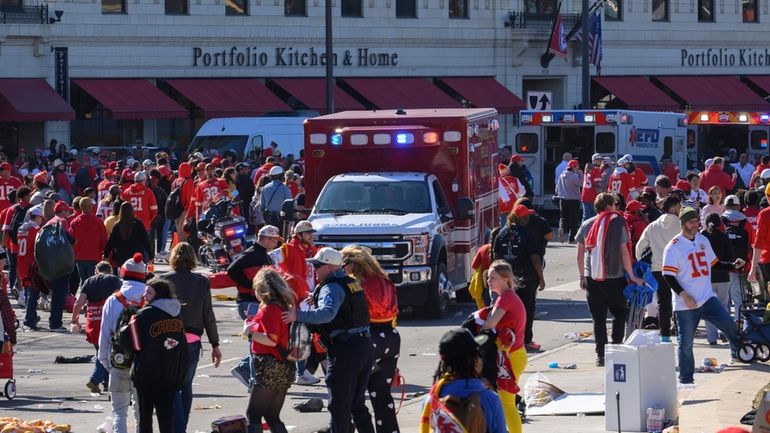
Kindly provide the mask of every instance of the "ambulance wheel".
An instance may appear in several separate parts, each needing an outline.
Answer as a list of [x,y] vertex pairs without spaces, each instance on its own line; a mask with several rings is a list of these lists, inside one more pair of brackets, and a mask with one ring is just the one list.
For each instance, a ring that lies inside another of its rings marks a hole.
[[754,347],[748,344],[743,344],[739,349],[737,354],[740,361],[746,363],[751,363],[755,358],[756,352]]
[[757,359],[762,362],[767,362],[770,358],[770,347],[767,346],[769,345],[763,344],[758,344],[755,351]]
[[425,316],[430,319],[439,319],[445,316],[448,309],[449,300],[448,293],[445,289],[449,283],[447,272],[446,263],[440,262],[436,267],[436,271],[434,279],[432,280],[428,289],[428,293],[424,310]]
[[16,394],[16,387],[15,380],[12,379],[5,383],[4,392],[5,397],[9,400],[13,400],[15,398]]

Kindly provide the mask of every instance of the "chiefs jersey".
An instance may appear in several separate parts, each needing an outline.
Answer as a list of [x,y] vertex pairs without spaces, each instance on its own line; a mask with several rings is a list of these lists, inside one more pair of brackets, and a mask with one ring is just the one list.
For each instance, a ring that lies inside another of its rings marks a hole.
[[22,186],[22,182],[18,178],[11,176],[8,179],[0,178],[0,211],[1,211],[11,206],[11,203],[8,198],[10,192],[19,188]]
[[581,202],[594,204],[593,203],[597,195],[595,187],[601,184],[602,178],[602,170],[598,167],[594,166],[590,171],[583,176],[583,182],[581,196]]
[[34,255],[34,247],[36,236],[40,229],[41,228],[34,223],[30,221],[23,224],[19,229],[17,237],[18,243],[17,273],[19,280],[23,281],[29,274],[29,269],[35,260]]
[[[636,167],[633,174],[632,174],[634,181],[633,185],[636,191],[641,192],[642,189],[648,185],[648,180],[646,174],[638,167]],[[672,180],[672,184],[676,182],[675,180]]]
[[622,168],[617,168],[612,174],[609,179],[607,187],[607,192],[614,194],[621,194],[627,201],[631,199],[631,193],[635,191],[634,178]]
[[[682,287],[696,302],[699,308],[710,298],[715,295],[711,284],[711,267],[717,263],[717,258],[708,239],[700,234],[696,234],[694,240],[689,240],[680,233],[666,245],[663,255],[663,263],[662,274],[676,277],[677,281]],[[675,311],[681,311],[690,309],[679,296],[675,296]]]
[[212,202],[218,195],[227,196],[228,192],[227,184],[223,179],[213,178],[202,181],[197,184],[195,190],[195,203],[199,210],[199,215],[205,212],[210,206]]
[[123,191],[121,195],[123,199],[131,203],[136,218],[140,220],[144,225],[145,229],[149,230],[152,222],[158,214],[158,207],[154,193],[147,187],[141,184],[133,184]]

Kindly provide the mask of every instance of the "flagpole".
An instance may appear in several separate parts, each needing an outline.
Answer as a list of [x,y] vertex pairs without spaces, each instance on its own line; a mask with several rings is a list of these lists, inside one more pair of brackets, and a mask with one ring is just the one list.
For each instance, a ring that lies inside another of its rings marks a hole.
[[582,91],[581,108],[585,110],[590,108],[590,75],[589,52],[589,0],[582,0],[582,10],[581,14],[582,28],[582,42],[581,46],[582,54],[582,59],[581,63],[582,69],[582,78],[581,83]]

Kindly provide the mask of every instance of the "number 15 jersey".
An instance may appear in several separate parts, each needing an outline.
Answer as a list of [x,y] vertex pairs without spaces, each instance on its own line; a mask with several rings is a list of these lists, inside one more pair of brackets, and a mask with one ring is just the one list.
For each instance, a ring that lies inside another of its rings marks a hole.
[[[670,241],[664,249],[662,274],[675,276],[678,282],[683,288],[696,302],[699,308],[710,298],[714,296],[711,280],[711,267],[717,263],[717,258],[707,238],[698,233],[693,240],[689,240],[680,233]],[[674,311],[681,311],[690,309],[679,296],[675,296]]]

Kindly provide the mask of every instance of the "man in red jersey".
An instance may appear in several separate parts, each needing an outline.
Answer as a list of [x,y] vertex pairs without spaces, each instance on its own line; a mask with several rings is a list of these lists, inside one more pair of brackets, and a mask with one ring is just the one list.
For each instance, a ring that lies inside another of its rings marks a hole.
[[633,175],[629,173],[627,169],[624,167],[628,162],[624,157],[618,160],[617,165],[618,165],[612,173],[609,179],[606,191],[612,194],[620,194],[627,201],[632,200],[636,194],[633,192],[637,192],[634,183],[634,179]]
[[158,214],[158,207],[154,193],[145,184],[147,177],[146,172],[137,172],[134,176],[134,184],[122,191],[121,196],[125,201],[130,202],[134,210],[135,217],[141,221],[148,232],[148,237],[152,222]]
[[22,186],[22,182],[18,178],[11,176],[12,167],[8,162],[0,163],[0,211],[12,206],[8,198],[10,191],[16,190]]
[[200,217],[203,213],[207,211],[214,199],[219,195],[227,196],[227,183],[222,179],[217,178],[213,175],[214,165],[210,163],[206,165],[206,171],[210,177],[198,183],[195,190],[196,215],[196,219]]
[[582,220],[584,221],[596,215],[596,211],[593,203],[598,193],[603,192],[602,177],[603,173],[601,167],[603,160],[603,154],[595,153],[592,157],[592,163],[586,165],[583,180],[581,195],[581,203],[583,211]]

